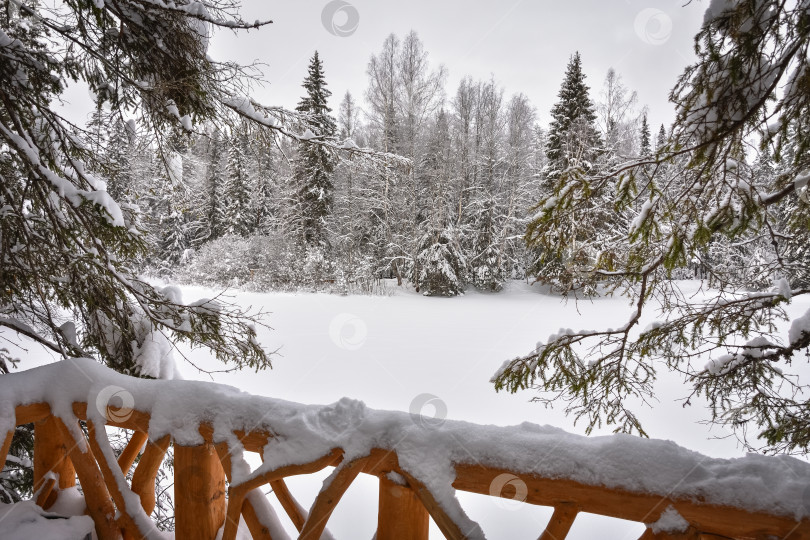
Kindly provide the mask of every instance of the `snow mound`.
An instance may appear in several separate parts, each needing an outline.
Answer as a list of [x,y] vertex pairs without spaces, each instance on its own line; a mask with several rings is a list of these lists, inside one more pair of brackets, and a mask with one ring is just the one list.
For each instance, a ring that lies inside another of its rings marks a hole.
[[688,529],[689,524],[677,511],[673,506],[668,506],[657,521],[649,526],[653,533],[656,534],[663,532],[673,533],[684,532]]
[[66,516],[51,512],[46,512],[32,501],[24,501],[13,504],[0,504],[0,538],[7,540],[82,540],[93,537],[95,533],[93,520],[88,516]]

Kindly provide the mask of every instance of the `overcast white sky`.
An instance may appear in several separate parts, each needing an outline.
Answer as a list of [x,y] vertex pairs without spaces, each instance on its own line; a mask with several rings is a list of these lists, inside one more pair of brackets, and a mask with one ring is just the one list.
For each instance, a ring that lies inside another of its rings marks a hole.
[[386,36],[393,32],[401,37],[412,28],[419,34],[434,65],[444,64],[448,72],[447,93],[452,96],[461,77],[488,78],[493,75],[509,95],[523,91],[536,107],[541,123],[546,124],[570,55],[579,49],[593,100],[597,100],[607,70],[614,66],[628,87],[638,92],[640,104],[649,106],[651,126],[670,122],[675,114],[666,97],[684,67],[693,61],[693,37],[698,30],[708,2],[696,0],[690,2],[642,0],[506,0],[502,1],[438,0],[389,1],[385,0],[319,0],[244,0],[243,13],[246,20],[272,19],[274,24],[249,33],[216,32],[208,51],[213,58],[263,62],[268,86],[254,92],[261,103],[294,107],[302,94],[301,85],[309,59],[317,49],[324,62],[327,81],[333,93],[332,104],[334,109],[347,89],[362,101],[366,86],[365,71],[370,55],[379,51]]

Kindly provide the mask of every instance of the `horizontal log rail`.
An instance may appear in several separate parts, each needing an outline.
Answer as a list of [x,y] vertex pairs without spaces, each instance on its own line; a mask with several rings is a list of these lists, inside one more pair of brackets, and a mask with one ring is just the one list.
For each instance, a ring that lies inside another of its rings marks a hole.
[[[302,464],[246,470],[243,451],[263,454],[274,435],[266,430],[233,431],[227,442],[215,437],[212,425],[203,423],[198,427],[202,444],[182,446],[168,434],[156,440],[149,440],[150,413],[134,409],[122,416],[110,405],[104,424],[130,430],[131,437],[124,451],[115,457],[98,415],[89,415],[87,402],[74,402],[71,422],[52,412],[48,402],[15,406],[16,425],[35,424],[34,481],[36,503],[46,509],[53,504],[59,491],[80,483],[87,505],[87,514],[93,519],[99,540],[152,538],[157,529],[149,517],[155,506],[155,478],[170,444],[174,444],[175,500],[175,536],[180,539],[214,539],[224,526],[223,540],[234,540],[241,517],[247,525],[253,538],[267,540],[280,537],[273,520],[266,518],[272,510],[262,488],[268,484],[303,539],[319,539],[340,499],[360,473],[379,477],[378,540],[427,539],[430,517],[447,539],[482,538],[481,529],[454,506],[446,504],[446,492],[427,485],[402,466],[397,451],[378,447],[351,457],[339,446]],[[656,523],[664,512],[673,508],[689,525],[681,532],[655,532],[649,526],[640,538],[703,539],[810,539],[810,521],[688,499],[587,484],[564,478],[548,478],[471,463],[455,463],[454,490],[519,499],[527,504],[553,507],[553,514],[544,531],[537,531],[540,539],[565,539],[579,513],[585,512],[649,524]],[[327,467],[335,467],[308,512],[296,500],[284,482],[288,477],[320,471]],[[5,434],[0,456],[5,464],[14,430]],[[517,479],[521,493],[508,489],[491,490],[493,485],[515,485]],[[134,466],[130,483],[125,479]]]

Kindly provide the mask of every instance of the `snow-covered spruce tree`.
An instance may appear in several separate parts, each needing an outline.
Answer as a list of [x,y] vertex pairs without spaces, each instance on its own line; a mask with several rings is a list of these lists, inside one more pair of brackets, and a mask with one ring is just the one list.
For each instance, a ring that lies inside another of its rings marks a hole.
[[200,198],[203,203],[202,214],[204,223],[207,230],[206,241],[214,240],[224,235],[226,231],[225,214],[225,196],[226,158],[227,154],[222,132],[215,126],[210,136],[209,144],[208,165],[206,174],[205,189]]
[[207,195],[210,141],[208,137],[209,127],[205,125],[198,133],[194,133],[189,137],[188,148],[184,155],[183,164],[183,182],[185,189],[185,203],[188,215],[188,225],[189,247],[181,258],[181,263],[186,262],[189,256],[207,240],[210,233],[207,216],[206,193]]
[[[638,210],[649,195],[650,179],[653,169],[650,163],[640,167],[637,175],[638,179],[635,186],[631,186],[629,184],[620,184],[616,188],[626,190],[633,189],[637,194],[636,198],[636,203],[633,207],[633,212]],[[642,116],[638,135],[639,143],[639,150],[638,157],[645,159],[649,159],[653,154],[653,149],[651,145],[651,133],[649,127],[646,110]],[[626,217],[634,213],[631,211],[624,213]],[[665,174],[662,169],[658,174]],[[624,225],[627,225],[626,220]]]
[[546,182],[550,187],[561,178],[572,175],[573,171],[584,174],[590,171],[597,161],[602,144],[596,125],[597,115],[585,81],[580,55],[577,51],[570,59],[558,96],[558,100],[551,111],[552,120],[547,134],[546,155],[548,162],[545,174]]
[[152,210],[153,232],[157,240],[156,251],[157,263],[161,270],[168,273],[171,267],[180,262],[186,250],[190,248],[194,232],[195,219],[191,210],[190,195],[187,182],[185,161],[189,153],[189,142],[186,134],[175,130],[167,139],[166,145],[158,152],[157,159],[156,191],[160,194]]
[[473,285],[479,289],[494,292],[500,291],[507,278],[507,273],[505,255],[502,250],[501,232],[503,228],[502,209],[497,200],[492,194],[480,194],[472,203],[472,220],[469,225],[471,240],[470,256],[468,257],[470,278]]
[[107,184],[106,191],[117,201],[123,201],[127,190],[132,184],[134,171],[131,163],[135,133],[122,121],[121,117],[111,117],[100,107],[94,110],[87,127],[91,135],[92,149],[94,160],[88,163],[90,170],[104,178]]
[[[416,255],[414,262],[411,266],[410,278],[417,292],[423,292],[428,295],[442,294],[436,286],[433,291],[427,289],[431,284],[427,282],[432,269],[422,266],[435,254],[436,248],[433,241],[440,233],[448,219],[448,205],[447,188],[449,184],[450,166],[450,132],[448,118],[444,110],[440,110],[437,115],[434,124],[430,130],[426,154],[421,168],[426,181],[428,209],[425,218],[419,225],[419,237],[415,243]],[[459,283],[458,291],[464,285]],[[459,281],[457,275],[454,280]],[[448,280],[443,279],[442,283]]]
[[[544,195],[563,194],[573,190],[580,185],[590,186],[588,178],[598,170],[599,160],[603,153],[603,144],[596,125],[597,116],[586,85],[580,57],[578,51],[570,59],[558,96],[558,101],[551,110],[552,121],[547,134],[545,154],[547,160],[542,187]],[[597,201],[557,225],[553,235],[537,234],[546,201],[536,205],[537,215],[528,225],[525,238],[529,248],[536,255],[530,270],[539,282],[546,283],[564,292],[583,287],[583,283],[573,269],[599,256],[600,249],[597,231],[610,227],[605,221],[607,209]],[[606,187],[595,194],[604,198]],[[586,292],[593,293],[592,287],[584,285]]]
[[[293,180],[295,191],[295,206],[293,213],[297,226],[300,241],[305,246],[324,250],[328,245],[327,222],[332,211],[333,195],[332,175],[335,165],[335,156],[325,147],[302,142],[298,148],[298,154],[295,158]],[[332,137],[336,132],[336,124],[327,102],[331,94],[324,77],[323,65],[316,51],[310,61],[308,74],[303,83],[306,94],[299,103],[296,110],[306,116],[308,136],[315,137]]]
[[416,279],[417,290],[426,296],[456,296],[464,293],[464,284],[467,280],[467,263],[456,236],[456,232],[451,226],[441,229],[429,231],[423,235],[418,244],[417,266],[418,272]]
[[[749,234],[764,234],[779,253],[788,237],[807,245],[810,240],[810,206],[806,192],[810,169],[810,93],[808,89],[810,32],[806,2],[790,3],[762,0],[710,3],[696,41],[697,63],[687,68],[670,94],[679,111],[668,139],[658,146],[656,157],[556,192],[541,203],[533,234],[544,240],[560,239],[555,230],[589,203],[601,185],[637,176],[640,168],[648,163],[655,169],[649,194],[631,226],[615,244],[620,248],[614,261],[593,260],[577,269],[588,279],[615,278],[636,301],[627,322],[613,329],[558,333],[526,356],[506,363],[494,377],[495,388],[515,391],[532,386],[549,393],[536,398],[542,401],[565,400],[568,411],[587,422],[589,429],[607,422],[622,431],[645,432],[633,410],[633,398],[651,398],[657,370],[663,367],[685,374],[689,397],[701,396],[709,402],[712,421],[729,426],[753,449],[807,453],[810,448],[810,420],[807,384],[795,365],[810,348],[810,312],[780,326],[785,304],[810,292],[789,265],[777,264],[782,276],[771,286],[750,292],[750,284],[733,281],[700,300],[681,293],[667,276],[701,254],[716,237],[743,238]],[[761,147],[771,147],[777,167],[762,185],[754,185],[742,173],[740,165],[745,146],[761,140]],[[634,190],[619,190],[614,204],[626,209],[634,205]],[[664,306],[657,323],[639,328],[641,317],[656,306]],[[781,232],[771,209],[783,204],[791,209]]]
[[240,236],[248,236],[252,231],[254,221],[249,210],[253,177],[250,159],[249,139],[246,126],[239,126],[230,136],[228,146],[226,177],[222,190],[223,198],[223,227],[226,234]]
[[639,133],[639,155],[642,157],[647,157],[652,155],[651,135],[646,112],[645,112],[642,117]]

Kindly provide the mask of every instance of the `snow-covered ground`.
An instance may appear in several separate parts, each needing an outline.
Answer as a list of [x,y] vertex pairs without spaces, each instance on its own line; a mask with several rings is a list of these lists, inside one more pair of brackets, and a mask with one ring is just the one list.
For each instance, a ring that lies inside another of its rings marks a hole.
[[[597,328],[622,325],[631,311],[627,298],[602,298],[574,303],[522,283],[512,283],[502,294],[484,294],[472,291],[459,298],[428,298],[392,286],[392,295],[378,297],[232,292],[233,300],[241,305],[259,307],[271,312],[265,320],[273,329],[259,329],[259,338],[266,347],[279,349],[273,370],[257,373],[250,371],[214,375],[214,380],[255,394],[312,404],[330,404],[345,396],[364,401],[369,408],[407,411],[483,424],[514,425],[525,421],[557,426],[574,433],[584,433],[584,426],[574,426],[560,409],[551,410],[529,402],[533,394],[497,394],[488,380],[504,360],[523,354],[560,327]],[[640,408],[639,414],[651,437],[676,441],[680,445],[714,457],[736,457],[744,454],[728,431],[699,424],[708,413],[695,399],[690,407],[681,406],[686,390],[677,376],[665,375],[658,380],[658,402],[651,408]],[[551,514],[551,510],[478,495],[460,494],[461,504],[491,538],[537,538]],[[336,538],[372,538],[376,524],[377,480],[361,475],[344,497],[329,522],[329,528]],[[644,528],[640,525],[584,514],[578,517],[569,538],[638,538]],[[306,508],[310,505],[329,471],[309,477],[289,479],[289,488]],[[220,368],[203,350],[185,351],[190,361],[210,369]],[[177,359],[183,378],[211,380],[188,363]],[[182,287],[185,301],[212,296],[213,291],[194,287]],[[810,307],[807,301],[789,307],[793,316],[801,315]],[[291,533],[294,529],[279,506],[275,505]],[[432,524],[431,537],[442,538]],[[696,289],[697,284],[687,283],[683,286]]]

